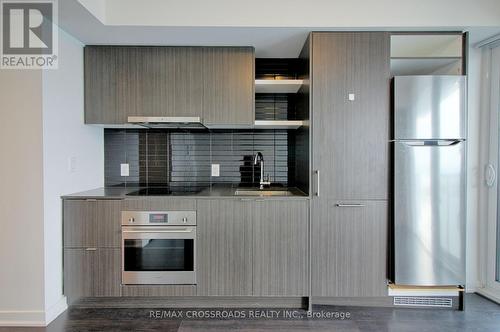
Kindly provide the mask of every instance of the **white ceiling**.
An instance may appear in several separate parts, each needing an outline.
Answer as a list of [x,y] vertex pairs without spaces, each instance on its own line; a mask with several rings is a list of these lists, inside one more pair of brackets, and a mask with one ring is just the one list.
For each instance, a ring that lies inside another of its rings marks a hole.
[[433,26],[449,27],[462,26],[491,26],[500,24],[500,1],[494,0],[337,0],[209,0],[78,0],[106,25],[137,26],[165,26],[206,27],[210,26],[229,27],[307,27],[336,28],[361,27],[410,27]]
[[[160,24],[158,15],[151,15],[152,7],[145,11],[132,15],[134,4],[141,4],[142,8],[148,4],[158,4],[158,0],[145,0],[141,1],[129,0],[82,0],[87,7],[83,6],[78,0],[64,0],[59,2],[59,25],[66,31],[85,44],[136,45],[159,45],[254,46],[256,50],[256,57],[296,57],[299,53],[309,32],[320,30],[368,30],[415,31],[434,30],[438,31],[467,30],[471,32],[471,41],[475,42],[500,32],[500,0],[475,0],[487,3],[493,2],[499,10],[492,15],[486,15],[482,9],[476,16],[485,18],[486,22],[494,21],[498,17],[496,26],[484,27],[449,26],[415,25],[416,21],[410,21],[415,26],[392,26],[388,24],[384,26],[371,26],[367,24],[362,28],[349,28],[349,20],[343,20],[341,25],[332,23],[328,26],[281,26],[277,23],[273,26],[249,26],[249,20],[242,20],[242,24],[247,26],[217,26],[215,21],[213,26],[152,26],[151,24],[135,25],[147,18],[149,12],[151,19],[151,23]],[[297,14],[285,8],[281,11],[288,17],[292,17]],[[137,17],[130,24],[122,25],[114,25],[123,22],[127,18]],[[116,12],[117,5],[122,5],[124,15],[120,18]],[[181,1],[161,0],[171,5],[185,2]],[[312,0],[302,2],[312,6],[314,2],[324,2],[324,0]],[[258,8],[259,12],[265,12],[273,8],[267,7]],[[349,16],[359,23],[359,18],[365,15]],[[230,0],[241,6],[243,0]],[[288,0],[288,5],[292,7],[296,0]],[[245,15],[243,8],[235,5],[231,8],[239,8]],[[178,24],[183,21],[178,19],[171,22]],[[115,12],[113,18],[109,19],[110,12]],[[216,0],[209,3],[215,3],[227,0]],[[113,25],[108,25],[108,20],[113,20]],[[194,0],[183,0],[192,4]],[[441,22],[453,23],[453,21],[446,20]],[[394,15],[394,11],[390,10],[390,16]],[[210,16],[210,12],[205,12],[205,16]],[[323,15],[323,20],[316,21],[326,23]],[[280,24],[288,23],[281,19]],[[200,20],[200,24],[209,21]],[[484,9],[491,9],[491,4]],[[196,12],[203,12],[203,7]],[[270,4],[274,1],[265,0]],[[386,2],[397,0],[382,0]],[[383,16],[379,22],[384,22]],[[402,23],[397,20],[392,23]],[[178,16],[182,18],[182,11]],[[453,0],[462,2],[466,0]],[[176,7],[172,6],[174,12]],[[374,21],[365,21],[369,23]]]

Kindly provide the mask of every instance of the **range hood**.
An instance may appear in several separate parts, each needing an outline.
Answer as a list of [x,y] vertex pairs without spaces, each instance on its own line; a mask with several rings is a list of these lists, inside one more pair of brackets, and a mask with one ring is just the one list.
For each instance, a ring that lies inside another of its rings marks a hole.
[[140,125],[147,128],[162,129],[207,129],[201,122],[201,117],[158,117],[136,116],[128,116],[128,123]]

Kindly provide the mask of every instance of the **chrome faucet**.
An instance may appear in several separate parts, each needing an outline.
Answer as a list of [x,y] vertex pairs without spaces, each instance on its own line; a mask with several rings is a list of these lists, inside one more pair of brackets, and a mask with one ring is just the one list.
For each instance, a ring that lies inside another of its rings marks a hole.
[[260,187],[259,187],[262,191],[262,188],[263,190],[265,185],[270,185],[269,176],[264,180],[264,160],[263,156],[261,152],[257,152],[254,157],[254,165],[256,165],[260,163],[260,183],[259,181]]

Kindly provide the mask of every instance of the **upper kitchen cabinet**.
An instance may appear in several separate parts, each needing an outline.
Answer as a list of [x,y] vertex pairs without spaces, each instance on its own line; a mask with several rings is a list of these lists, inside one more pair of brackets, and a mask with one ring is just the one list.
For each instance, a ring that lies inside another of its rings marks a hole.
[[94,46],[88,46],[84,48],[84,71],[85,81],[84,85],[85,93],[85,124],[123,124],[127,122],[128,115],[135,114],[137,96],[138,92],[136,88],[137,78],[137,48]]
[[254,62],[255,56],[253,47],[205,47],[203,51],[203,121],[205,125],[226,127],[237,126],[250,126],[254,124],[255,117],[254,106],[254,75],[255,67]]
[[312,165],[315,172],[313,179],[313,194],[340,199],[388,199],[388,157],[390,82],[389,63],[389,34],[384,32],[326,32],[312,34],[311,40],[312,73],[311,77],[312,83],[312,138],[313,142]]
[[132,115],[143,117],[202,117],[203,82],[202,77],[202,49],[198,47],[142,47],[135,50],[131,49],[128,51],[137,52],[137,80],[131,83],[135,85],[137,93],[135,113]]
[[85,124],[126,124],[129,116],[148,117],[200,117],[206,125],[252,125],[254,120],[254,49],[246,47],[158,47],[109,46],[86,46],[85,51]]
[[125,124],[129,116],[153,117],[157,116],[176,117],[202,117],[202,110],[203,83],[201,78],[202,72],[202,49],[194,47],[123,47],[101,46],[86,46],[85,51],[85,124]]

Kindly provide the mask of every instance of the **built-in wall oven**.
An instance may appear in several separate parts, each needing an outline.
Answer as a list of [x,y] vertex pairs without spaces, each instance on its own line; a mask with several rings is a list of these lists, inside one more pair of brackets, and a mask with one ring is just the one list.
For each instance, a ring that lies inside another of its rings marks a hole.
[[122,211],[122,284],[196,284],[196,211]]

